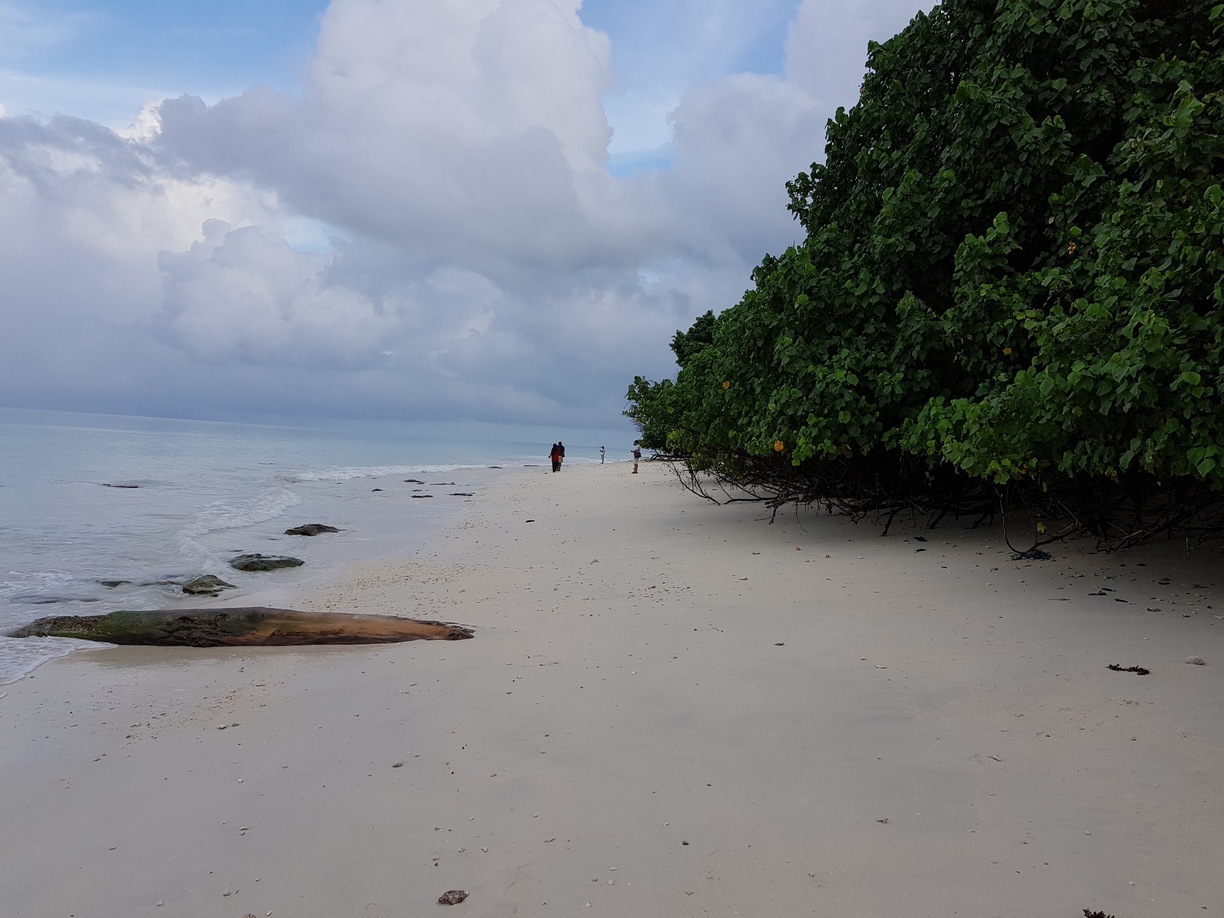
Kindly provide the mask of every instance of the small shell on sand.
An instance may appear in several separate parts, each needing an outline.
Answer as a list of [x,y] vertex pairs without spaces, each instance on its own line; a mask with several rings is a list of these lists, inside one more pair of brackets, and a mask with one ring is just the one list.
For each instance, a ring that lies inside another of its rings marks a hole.
[[1202,657],[1196,656],[1191,656],[1186,658],[1185,663],[1189,664],[1198,665],[1205,665],[1205,661]]

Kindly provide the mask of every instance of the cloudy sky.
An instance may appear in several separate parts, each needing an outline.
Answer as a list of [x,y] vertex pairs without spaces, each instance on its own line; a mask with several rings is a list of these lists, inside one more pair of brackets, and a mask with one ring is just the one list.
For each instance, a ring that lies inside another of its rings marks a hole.
[[858,94],[868,40],[886,40],[929,4],[910,0],[224,0],[190,4],[151,0],[0,0],[0,405],[195,418],[322,417],[456,419],[593,427],[615,426],[633,375],[661,378],[675,372],[668,340],[707,309],[720,310],[738,301],[763,253],[782,251],[800,232],[785,209],[785,181],[822,155],[826,119]]

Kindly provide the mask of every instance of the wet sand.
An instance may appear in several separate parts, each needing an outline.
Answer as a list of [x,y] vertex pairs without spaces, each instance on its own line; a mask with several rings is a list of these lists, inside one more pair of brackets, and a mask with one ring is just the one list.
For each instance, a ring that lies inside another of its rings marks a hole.
[[[1224,595],[1220,545],[1189,553],[1181,542],[1111,556],[1055,545],[1051,561],[1013,561],[997,532],[970,531],[954,520],[926,532],[899,518],[884,539],[875,523],[784,513],[771,526],[759,505],[714,506],[683,491],[665,466],[646,462],[636,477],[621,463],[511,474],[473,497],[462,521],[426,550],[405,559],[350,568],[340,581],[283,603],[302,610],[401,615],[473,626],[474,640],[351,647],[205,649],[127,648],[92,651],[49,663],[0,697],[0,882],[4,913],[19,916],[409,916],[447,909],[468,916],[562,915],[1080,916],[1085,907],[1121,917],[1224,914],[1224,793]],[[450,889],[470,893],[459,906],[435,904]]]

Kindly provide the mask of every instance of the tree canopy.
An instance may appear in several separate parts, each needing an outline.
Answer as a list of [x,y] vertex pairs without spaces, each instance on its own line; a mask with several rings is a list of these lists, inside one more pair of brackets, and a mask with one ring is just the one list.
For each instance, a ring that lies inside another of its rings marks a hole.
[[788,182],[789,208],[807,233],[803,243],[762,260],[742,301],[677,333],[672,343],[680,369],[674,381],[633,380],[627,413],[641,428],[643,444],[683,458],[688,468],[784,501],[821,502],[853,512],[914,506],[935,512],[1021,500],[1063,531],[1086,530],[1116,545],[1203,519],[1224,493],[1224,5],[1182,0],[947,0],[885,43],[870,45],[859,102],[828,122],[825,160]]

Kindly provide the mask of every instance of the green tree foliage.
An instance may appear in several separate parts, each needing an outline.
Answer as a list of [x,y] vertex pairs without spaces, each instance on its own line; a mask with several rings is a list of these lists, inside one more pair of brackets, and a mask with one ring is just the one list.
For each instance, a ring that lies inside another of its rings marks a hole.
[[[1045,500],[1100,536],[1122,542],[1173,525],[1224,495],[1224,5],[1182,0],[948,0],[887,42],[871,45],[859,103],[828,122],[826,160],[789,182],[790,209],[807,233],[803,244],[762,260],[742,301],[672,340],[681,369],[674,384],[634,380],[628,414],[694,468],[769,490],[777,500],[827,500],[850,508],[915,503],[936,507],[1000,489]],[[1119,508],[1128,512],[1125,532],[1116,528]]]
[[677,418],[672,409],[671,397],[675,388],[670,380],[653,382],[636,375],[627,395],[631,406],[623,413],[638,425],[640,433],[638,442],[644,448],[663,452],[667,451],[668,435]]
[[713,332],[716,320],[714,313],[711,309],[697,318],[688,332],[677,331],[674,335],[670,346],[676,356],[677,365],[682,368],[687,365],[691,357],[713,343]]

